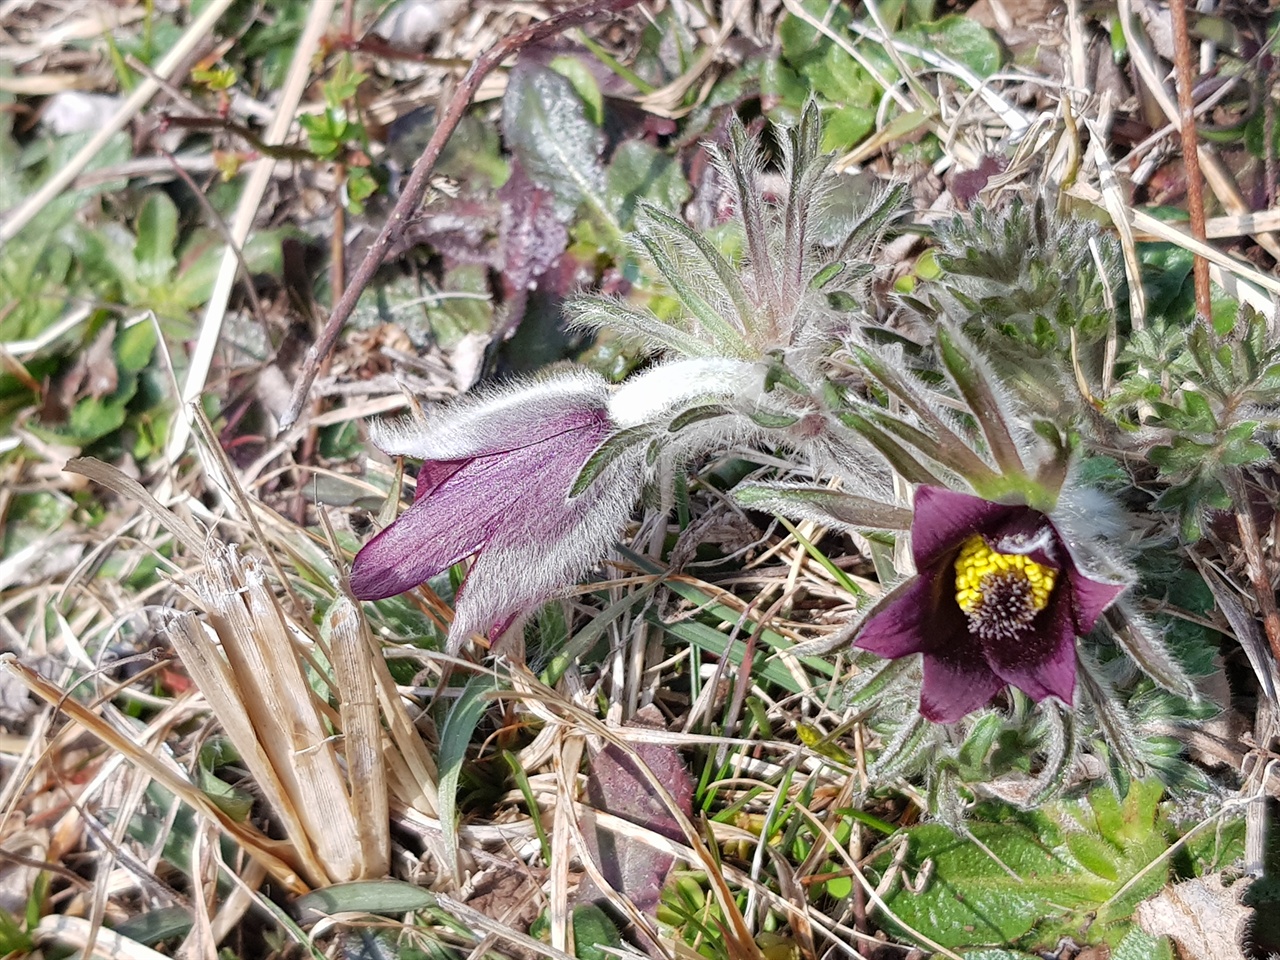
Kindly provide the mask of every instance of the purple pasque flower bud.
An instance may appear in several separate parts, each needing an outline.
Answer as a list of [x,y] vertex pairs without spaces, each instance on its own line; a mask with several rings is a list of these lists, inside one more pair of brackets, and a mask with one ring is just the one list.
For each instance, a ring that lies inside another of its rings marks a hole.
[[1045,514],[1023,505],[998,503],[937,487],[917,487],[911,546],[918,575],[890,593],[859,628],[854,645],[889,659],[921,652],[925,664],[919,711],[930,721],[950,723],[985,705],[1006,685],[1016,686],[1037,702],[1052,694],[1071,706],[1076,682],[1076,638],[1089,632],[1102,613],[1127,585],[1095,579],[1082,570],[1055,523]]
[[638,452],[615,459],[580,496],[570,498],[570,488],[592,454],[616,428],[609,414],[610,389],[602,377],[581,373],[525,384],[459,402],[428,424],[412,421],[391,422],[376,428],[375,443],[388,453],[422,458],[413,506],[360,550],[351,567],[351,590],[358,599],[377,600],[409,590],[467,557],[476,557],[457,600],[448,646],[455,652],[474,632],[500,636],[517,619],[575,581],[605,553],[629,515],[644,478]]

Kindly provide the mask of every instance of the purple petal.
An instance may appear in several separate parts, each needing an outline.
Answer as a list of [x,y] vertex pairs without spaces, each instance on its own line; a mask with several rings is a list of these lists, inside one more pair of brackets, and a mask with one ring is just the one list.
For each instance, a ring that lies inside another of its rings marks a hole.
[[896,658],[923,651],[931,644],[925,628],[929,612],[934,606],[933,598],[935,577],[922,575],[901,584],[884,597],[864,623],[854,641],[854,646],[886,658]]
[[361,548],[352,562],[350,584],[353,595],[362,600],[381,600],[412,589],[480,548],[486,539],[483,527],[457,524],[444,512],[438,510],[432,497],[418,499],[405,513]]
[[923,570],[941,562],[974,533],[989,533],[1021,512],[1028,512],[1029,508],[1002,504],[941,488],[923,485],[916,488],[912,530],[912,550],[917,569]]
[[936,653],[927,653],[924,657],[924,681],[921,693],[920,712],[928,720],[939,723],[951,723],[984,706],[1005,686],[1004,682],[991,671],[966,631],[962,636],[954,636],[954,644],[940,645]]
[[421,464],[416,481],[414,499],[418,500],[431,493],[438,487],[471,462],[471,459],[451,460],[425,461]]
[[[518,539],[550,544],[563,537],[575,518],[565,503],[570,485],[585,461],[611,428],[604,411],[567,409],[557,421],[557,431],[535,430],[532,434],[541,438],[527,445],[462,461],[429,461],[424,464],[425,489],[403,515],[363,547],[352,564],[351,587],[356,598],[368,600],[382,599],[409,590],[489,543]],[[502,575],[519,577],[518,572],[507,571]]]
[[1037,618],[1036,629],[1015,640],[1006,642],[990,641],[984,643],[984,652],[991,669],[1005,682],[1020,689],[1037,702],[1050,695],[1056,696],[1067,705],[1072,705],[1076,679],[1076,631],[1071,614],[1071,597],[1059,588],[1055,593],[1047,609]]
[[1078,635],[1088,634],[1101,614],[1126,588],[1125,584],[1110,583],[1093,579],[1082,572],[1068,554],[1065,563],[1071,595],[1071,606],[1075,629]]

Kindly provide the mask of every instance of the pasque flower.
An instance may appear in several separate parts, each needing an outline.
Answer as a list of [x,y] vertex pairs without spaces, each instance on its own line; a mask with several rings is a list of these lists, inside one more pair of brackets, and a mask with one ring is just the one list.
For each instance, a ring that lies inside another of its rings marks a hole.
[[[380,600],[411,589],[463,559],[475,557],[456,604],[448,645],[454,651],[475,632],[497,638],[520,617],[574,582],[604,556],[625,524],[650,472],[645,443],[619,447],[576,496],[572,488],[592,456],[617,432],[648,425],[658,432],[673,410],[694,399],[734,396],[761,377],[753,365],[715,357],[655,366],[615,391],[599,376],[581,371],[494,391],[455,404],[428,424],[410,420],[377,424],[373,440],[386,453],[421,458],[414,504],[359,551],[351,567],[351,590],[359,600]],[[664,438],[669,454],[681,446],[675,436]]]
[[988,703],[1006,685],[1016,686],[1037,702],[1052,694],[1070,706],[1076,682],[1075,637],[1088,633],[1105,608],[1124,590],[1124,585],[1092,578],[1082,571],[1052,519],[1027,506],[998,503],[936,487],[921,486],[916,489],[911,546],[918,574],[887,597],[858,630],[854,645],[883,657],[896,658],[921,652],[925,664],[920,703],[921,714],[935,722],[953,722]]
[[636,464],[619,461],[578,497],[570,498],[570,488],[590,456],[616,428],[609,415],[609,388],[603,379],[585,374],[563,376],[464,401],[429,423],[394,422],[376,427],[375,442],[387,453],[422,458],[413,505],[359,551],[351,568],[351,587],[356,598],[378,600],[409,590],[465,558],[476,556],[457,601],[449,646],[456,650],[473,632],[501,634],[514,620],[578,578],[603,555],[632,508],[642,478],[634,476]]

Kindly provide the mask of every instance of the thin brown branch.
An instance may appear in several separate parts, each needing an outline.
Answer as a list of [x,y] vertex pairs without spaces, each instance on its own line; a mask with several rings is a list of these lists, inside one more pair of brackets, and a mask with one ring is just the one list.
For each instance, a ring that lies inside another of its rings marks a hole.
[[[1174,37],[1175,67],[1180,134],[1187,184],[1187,198],[1193,238],[1203,242],[1206,238],[1203,185],[1199,159],[1193,96],[1193,76],[1192,55],[1185,0],[1171,0],[1170,7]],[[1194,261],[1194,281],[1197,313],[1211,328],[1211,310],[1209,264],[1203,257],[1195,256]]]
[[443,149],[484,78],[503,61],[523,47],[608,14],[617,13],[635,4],[639,0],[589,0],[581,5],[529,26],[499,41],[474,62],[459,84],[430,140],[416,164],[403,192],[386,223],[350,279],[350,283],[335,307],[323,332],[307,354],[288,407],[281,419],[281,429],[287,429],[296,422],[324,358],[328,356],[363,291],[372,280],[388,252],[401,238],[423,199],[431,172]]

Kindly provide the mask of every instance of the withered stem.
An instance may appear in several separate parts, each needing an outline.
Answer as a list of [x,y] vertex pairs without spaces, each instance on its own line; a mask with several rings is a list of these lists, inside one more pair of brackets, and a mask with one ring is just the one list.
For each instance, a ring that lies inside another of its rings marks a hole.
[[[1206,230],[1202,176],[1200,167],[1194,110],[1192,57],[1185,0],[1171,0],[1170,7],[1174,37],[1175,68],[1181,143],[1186,175],[1188,204],[1192,236],[1202,242],[1206,241]],[[1197,313],[1206,324],[1212,325],[1209,271],[1209,263],[1198,254],[1194,259],[1194,282]]]

